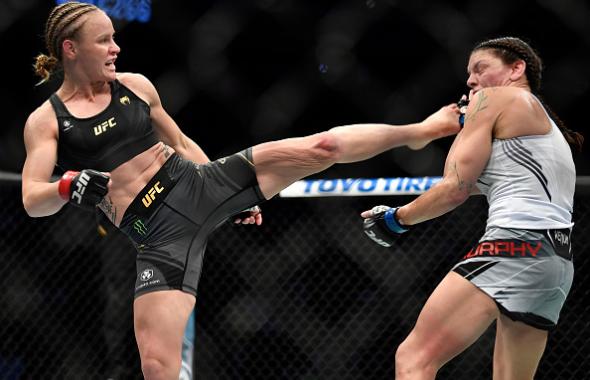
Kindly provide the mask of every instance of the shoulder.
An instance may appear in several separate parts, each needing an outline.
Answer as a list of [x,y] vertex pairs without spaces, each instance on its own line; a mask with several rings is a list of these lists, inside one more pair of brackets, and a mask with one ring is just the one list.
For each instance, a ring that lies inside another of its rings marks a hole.
[[505,115],[512,113],[528,113],[538,107],[539,102],[531,92],[522,88],[512,87],[491,87],[479,91],[474,97],[476,101],[471,101],[469,106],[471,107],[472,103],[476,104],[483,101],[490,106],[493,110]]
[[525,89],[512,87],[502,87],[490,93],[489,102],[494,111],[495,117],[494,137],[501,139],[527,135],[536,135],[548,133],[552,127],[546,113],[538,99],[529,91]]
[[134,73],[127,72],[123,73],[117,73],[117,79],[126,86],[139,86],[152,85],[149,79],[143,75],[139,73]]
[[44,103],[31,113],[27,119],[25,126],[25,134],[31,134],[38,135],[40,134],[57,136],[57,118],[55,112],[48,99]]
[[484,103],[489,107],[497,111],[499,111],[510,105],[514,105],[515,102],[529,102],[532,97],[530,92],[521,88],[504,86],[502,87],[491,87],[480,90],[472,96],[468,109],[476,108],[478,104]]
[[145,101],[151,106],[159,103],[159,97],[156,89],[152,82],[148,78],[141,74],[137,73],[117,73],[117,78],[120,82],[122,84],[138,96]]
[[148,78],[141,74],[137,73],[121,73],[117,75],[117,79],[125,86],[131,90],[135,92],[142,93],[148,93],[156,91],[154,86],[152,82]]
[[499,118],[511,112],[522,104],[531,100],[532,96],[530,92],[521,88],[504,86],[500,87],[491,87],[482,89],[471,96],[469,105],[467,109],[467,119],[485,119],[493,123]]

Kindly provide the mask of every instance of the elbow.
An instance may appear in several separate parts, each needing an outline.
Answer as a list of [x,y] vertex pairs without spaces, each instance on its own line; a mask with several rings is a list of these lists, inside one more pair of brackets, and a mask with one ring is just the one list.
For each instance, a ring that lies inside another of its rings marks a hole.
[[447,199],[449,204],[453,209],[459,206],[465,202],[469,197],[471,193],[462,189],[454,189],[448,192],[448,194]]
[[41,211],[34,201],[31,196],[27,196],[26,194],[23,194],[22,200],[25,211],[29,217],[30,217],[36,218],[45,216],[47,215],[41,212]]
[[27,202],[23,201],[23,203],[25,211],[29,217],[38,217],[38,216],[34,211],[34,210]]
[[40,185],[29,182],[23,182],[22,190],[22,202],[25,212],[31,217],[37,218],[51,215],[57,212],[67,201],[61,199],[57,194],[57,182]]
[[25,186],[25,182],[23,185],[21,189],[22,199],[22,203],[25,211],[29,217],[37,217],[37,215],[35,211],[34,202],[29,190],[29,186]]
[[39,217],[39,216],[34,207],[29,197],[28,197],[24,195],[23,196],[22,200],[25,211],[29,217]]
[[468,199],[470,195],[470,191],[462,187],[457,185],[456,181],[446,181],[444,180],[436,186],[443,186],[445,195],[444,201],[446,201],[448,209],[454,209],[464,203]]

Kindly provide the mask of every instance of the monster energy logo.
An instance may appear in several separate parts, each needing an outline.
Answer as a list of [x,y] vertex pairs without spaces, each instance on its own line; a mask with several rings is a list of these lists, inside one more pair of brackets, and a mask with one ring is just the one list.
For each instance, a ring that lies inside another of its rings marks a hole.
[[144,224],[141,219],[137,219],[134,223],[133,226],[134,230],[140,235],[144,236],[147,232],[147,228]]

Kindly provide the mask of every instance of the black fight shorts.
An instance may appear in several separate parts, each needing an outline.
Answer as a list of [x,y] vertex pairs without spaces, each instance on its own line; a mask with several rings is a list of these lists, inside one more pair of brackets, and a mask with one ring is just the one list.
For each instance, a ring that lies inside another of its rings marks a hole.
[[137,251],[137,275],[135,289],[135,297],[151,291],[176,289],[196,295],[199,280],[202,268],[207,239],[213,230],[232,216],[265,200],[259,188],[252,160],[251,148],[232,155],[200,166],[176,155],[171,156],[157,173],[142,190],[127,209],[119,227],[133,242]]

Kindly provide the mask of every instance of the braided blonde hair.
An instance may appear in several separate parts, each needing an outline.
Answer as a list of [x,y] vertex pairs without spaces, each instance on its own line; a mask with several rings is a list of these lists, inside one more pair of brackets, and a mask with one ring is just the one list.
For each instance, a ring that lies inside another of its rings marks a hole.
[[74,1],[64,3],[53,8],[49,15],[45,27],[44,39],[48,55],[42,53],[36,56],[33,66],[35,74],[43,79],[36,85],[47,82],[56,68],[61,65],[61,45],[65,39],[74,37],[81,26],[75,23],[82,15],[99,9],[96,5]]

